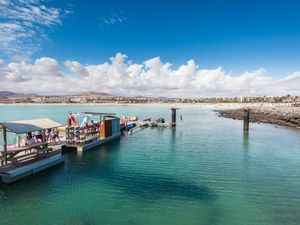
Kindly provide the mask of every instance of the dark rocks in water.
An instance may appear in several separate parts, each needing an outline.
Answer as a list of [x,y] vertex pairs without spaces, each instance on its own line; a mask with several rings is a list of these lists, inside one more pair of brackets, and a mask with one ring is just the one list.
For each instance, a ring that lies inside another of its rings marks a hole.
[[[267,107],[254,107],[250,108],[250,122],[258,123],[262,122],[263,123],[269,123],[274,124],[291,127],[298,128],[300,128],[300,110],[293,107],[275,107],[271,108]],[[245,108],[240,108],[238,109],[233,109],[215,110],[219,113],[218,115],[222,117],[243,120],[244,112]]]

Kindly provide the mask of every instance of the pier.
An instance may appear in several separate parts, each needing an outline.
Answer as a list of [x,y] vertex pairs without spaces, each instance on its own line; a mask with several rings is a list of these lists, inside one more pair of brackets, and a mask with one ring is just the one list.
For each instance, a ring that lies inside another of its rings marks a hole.
[[[0,122],[0,129],[3,134],[3,148],[0,148],[0,158],[1,162],[0,169],[0,178],[3,183],[11,183],[23,178],[31,175],[55,165],[64,162],[65,160],[61,153],[61,144],[49,143],[45,136],[45,130],[54,129],[62,125],[49,119],[45,118],[46,119],[27,120],[8,122]],[[28,136],[32,132],[39,132],[39,137],[40,137],[36,143],[29,142],[34,138],[29,139]],[[21,143],[21,135],[23,135],[27,133],[27,143]],[[8,138],[15,134],[15,141],[13,144],[9,144]]]
[[[75,149],[79,152],[88,150],[112,140],[119,138],[121,134],[120,129],[120,119],[113,113],[89,112],[81,112],[73,114],[78,116],[83,118],[82,121],[76,121],[76,119],[72,117],[72,119],[75,123],[75,125],[68,124],[65,129],[66,139],[66,144],[62,147],[67,150],[76,148]],[[99,120],[92,120],[96,117]]]
[[3,183],[11,183],[63,162],[66,160],[62,154],[62,150],[67,151],[74,149],[80,153],[114,140],[121,136],[121,129],[129,134],[133,134],[147,127],[169,128],[176,126],[176,112],[177,108],[172,108],[172,122],[166,122],[164,118],[159,118],[152,121],[150,117],[140,121],[136,116],[123,117],[122,122],[118,116],[114,113],[92,112],[81,112],[75,113],[69,112],[65,126],[47,118],[41,119],[4,122],[0,122],[0,131],[2,131],[3,141],[3,146],[0,150],[0,178]]

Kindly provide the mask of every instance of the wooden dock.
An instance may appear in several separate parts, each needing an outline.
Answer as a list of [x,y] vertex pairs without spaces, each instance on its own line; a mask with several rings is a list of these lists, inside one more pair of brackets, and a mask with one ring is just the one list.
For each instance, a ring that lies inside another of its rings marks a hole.
[[49,154],[45,155],[41,155],[37,158],[33,158],[33,159],[21,162],[15,165],[11,164],[9,164],[5,166],[0,167],[0,176],[2,183],[10,184],[24,178],[35,174],[39,172],[61,163],[65,162],[65,157],[61,155],[61,149],[54,151]]
[[[52,145],[45,139],[45,130],[56,128],[61,125],[49,119],[38,119],[34,120],[27,120],[8,122],[0,122],[0,129],[3,134],[3,148],[0,148],[0,181],[8,184],[16,181],[63,162],[65,161],[65,157],[62,156],[61,152],[62,144],[56,144]],[[37,142],[21,144],[20,142],[8,145],[7,132],[15,133],[17,136],[27,134],[26,139],[30,136],[30,140],[34,139],[31,133],[36,131],[40,131],[39,136],[40,138]]]
[[94,141],[82,144],[67,144],[62,147],[65,148],[76,148],[78,152],[81,152],[92,149],[92,148],[96,147],[113,140],[119,138],[121,136],[120,133],[106,138],[96,140]]
[[[118,138],[121,136],[120,127],[120,118],[116,117],[114,113],[89,112],[75,113],[85,117],[85,124],[72,126],[67,126],[65,130],[66,132],[66,144],[62,147],[65,149],[71,148],[73,149],[75,148],[78,152],[82,152],[93,148]],[[99,120],[93,120],[97,118]]]

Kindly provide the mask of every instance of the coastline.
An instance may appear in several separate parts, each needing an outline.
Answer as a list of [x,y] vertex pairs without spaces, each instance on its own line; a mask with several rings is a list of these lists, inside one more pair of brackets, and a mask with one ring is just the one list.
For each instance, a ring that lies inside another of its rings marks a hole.
[[[102,106],[100,105],[107,106],[131,106],[129,105],[138,106],[162,106],[183,107],[215,107],[218,109],[234,109],[242,107],[293,107],[295,106],[291,106],[287,103],[161,103],[157,102],[153,103],[154,102],[148,103],[117,103],[113,102],[111,103],[0,103],[0,106],[20,106],[43,105],[45,106],[50,105],[57,106],[55,105],[62,106],[68,106],[68,105],[72,106],[76,105],[81,106]],[[296,107],[294,108],[299,108],[300,110],[300,107]]]
[[243,120],[244,112],[245,109],[250,109],[250,122],[255,123],[265,123],[274,124],[282,126],[295,128],[300,130],[300,107],[292,106],[286,103],[15,103],[9,104],[1,103],[0,106],[125,106],[160,106],[182,108],[208,108],[216,112],[218,116],[232,119]]
[[262,106],[258,107],[244,107],[233,109],[219,109],[215,110],[218,114],[218,116],[232,119],[243,120],[244,114],[245,109],[250,109],[250,122],[255,123],[263,123],[274,124],[282,126],[300,129],[300,107],[286,106],[273,106],[271,107]]

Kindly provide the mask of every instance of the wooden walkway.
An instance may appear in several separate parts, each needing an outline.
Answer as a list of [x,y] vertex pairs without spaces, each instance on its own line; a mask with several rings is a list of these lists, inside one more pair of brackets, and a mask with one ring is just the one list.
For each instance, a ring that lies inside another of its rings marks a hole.
[[14,164],[10,163],[6,165],[2,166],[0,166],[0,173],[6,173],[11,170],[28,165],[36,162],[50,157],[59,154],[61,154],[61,145],[55,145],[57,146],[52,146],[53,150],[48,152],[38,153],[35,157],[28,159],[21,160]]

